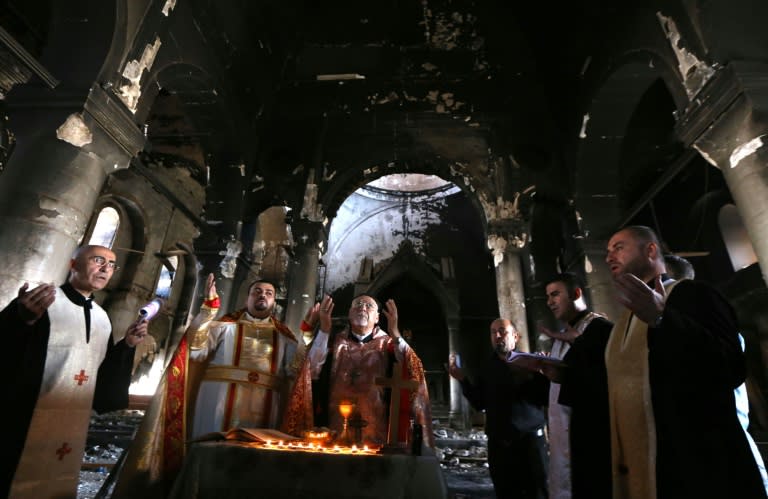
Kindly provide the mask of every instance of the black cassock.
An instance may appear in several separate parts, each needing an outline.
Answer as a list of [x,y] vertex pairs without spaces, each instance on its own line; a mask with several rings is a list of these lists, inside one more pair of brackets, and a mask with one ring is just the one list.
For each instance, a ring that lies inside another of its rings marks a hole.
[[[765,498],[766,494],[758,468],[737,416],[734,391],[746,378],[746,362],[738,340],[738,327],[734,310],[718,291],[703,282],[684,280],[675,286],[668,296],[660,327],[648,329],[649,377],[657,441],[657,495],[658,499],[681,498]],[[610,497],[610,458],[610,440],[604,354],[607,341],[606,331],[602,328],[598,334],[584,335],[577,340],[564,359],[571,369],[561,389],[560,403],[574,407],[572,423],[572,442],[574,499]],[[591,466],[592,476],[585,482],[580,472]],[[584,455],[595,463],[583,463]],[[591,427],[592,437],[583,431]],[[586,455],[579,452],[588,448]]]
[[[0,498],[7,495],[26,441],[27,433],[40,391],[45,366],[47,349],[50,332],[50,322],[47,312],[33,325],[27,325],[21,318],[18,312],[17,299],[13,301],[0,312],[0,323],[3,329],[3,341],[8,354],[0,366],[0,376],[6,381],[6,400],[13,402],[13,409],[6,411],[6,426],[8,430],[4,445],[0,467]],[[128,395],[134,351],[121,340],[115,344],[109,343],[107,353],[99,368],[94,397],[93,407],[99,413],[128,407]],[[65,283],[61,288],[72,302],[83,306],[85,299]],[[56,299],[67,299],[63,296]]]

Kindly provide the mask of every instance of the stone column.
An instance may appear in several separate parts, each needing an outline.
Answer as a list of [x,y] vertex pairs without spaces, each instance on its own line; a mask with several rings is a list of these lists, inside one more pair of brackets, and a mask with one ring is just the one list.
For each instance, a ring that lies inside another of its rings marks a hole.
[[[449,376],[449,420],[452,422],[457,422],[459,427],[465,428],[467,421],[467,415],[463,408],[463,396],[460,384],[457,380]],[[447,320],[449,350],[449,354],[459,353],[461,350],[459,342],[459,319],[456,317]]]
[[530,351],[531,343],[529,335],[525,306],[524,287],[524,281],[520,256],[520,249],[525,245],[525,239],[521,236],[522,232],[515,230],[489,228],[488,245],[493,254],[496,277],[496,282],[500,317],[509,319],[516,324],[520,336],[517,349],[524,352]]
[[585,256],[585,273],[586,277],[585,292],[590,309],[595,312],[604,314],[612,321],[617,321],[622,307],[616,300],[616,294],[611,273],[605,261],[607,241],[593,240],[586,240],[582,244]]
[[[27,280],[32,287],[43,282],[62,283],[67,274],[69,261],[75,248],[80,244],[107,175],[128,165],[131,157],[143,148],[144,137],[122,104],[98,86],[94,86],[80,105],[72,95],[58,95],[54,92],[25,93],[20,97],[11,93],[7,101],[12,128],[17,137],[17,144],[6,168],[0,176],[0,256],[3,262],[3,277],[0,281],[0,303],[6,303],[17,295],[18,287]],[[26,107],[33,102],[35,107]]]
[[751,239],[760,266],[764,281],[768,284],[768,154],[765,146],[768,140],[768,67],[765,63],[735,62],[720,70],[696,97],[694,103],[680,120],[676,131],[686,145],[696,148],[704,158],[721,170]]
[[[225,244],[225,248],[217,252],[221,257],[218,266],[219,273],[215,272],[216,277],[216,287],[221,303],[221,311],[227,311],[236,310],[245,306],[247,298],[247,290],[242,290],[243,298],[240,297],[242,283],[250,278],[250,262],[243,259],[243,245],[240,239],[240,228],[238,222],[236,230],[237,234],[233,234]],[[201,289],[204,294],[204,284],[208,274],[204,274]]]
[[301,219],[293,222],[291,226],[294,242],[294,256],[291,260],[289,272],[286,305],[285,322],[295,334],[300,335],[299,326],[307,311],[317,300],[318,268],[321,252],[321,247],[325,240],[325,232],[322,223],[310,221],[306,219]]

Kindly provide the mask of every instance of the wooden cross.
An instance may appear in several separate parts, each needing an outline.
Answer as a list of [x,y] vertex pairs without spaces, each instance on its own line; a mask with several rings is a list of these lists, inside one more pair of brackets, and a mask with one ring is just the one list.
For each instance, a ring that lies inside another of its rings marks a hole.
[[348,423],[349,427],[352,428],[353,439],[352,439],[355,444],[361,444],[363,440],[362,437],[362,430],[369,425],[367,421],[363,419],[359,411],[354,411]]
[[350,385],[353,386],[358,378],[363,374],[359,371],[355,369],[353,369],[349,374],[350,381]]
[[419,382],[415,380],[405,379],[402,378],[402,362],[395,361],[393,365],[392,378],[380,377],[375,377],[375,384],[381,386],[391,388],[389,415],[388,439],[387,444],[390,446],[397,446],[398,443],[400,406],[401,396],[403,390],[410,392],[416,391],[419,387]]
[[81,369],[80,373],[74,376],[74,380],[77,381],[80,387],[83,383],[89,379],[89,376],[85,375],[85,371]]
[[56,450],[56,455],[57,453],[59,461],[63,460],[64,456],[68,454],[72,451],[72,449],[67,442],[64,442],[60,448]]

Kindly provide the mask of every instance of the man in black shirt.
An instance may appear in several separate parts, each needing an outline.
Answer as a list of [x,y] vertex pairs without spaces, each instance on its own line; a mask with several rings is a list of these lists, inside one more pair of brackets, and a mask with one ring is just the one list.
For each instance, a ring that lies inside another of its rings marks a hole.
[[465,396],[476,410],[486,410],[486,433],[488,437],[488,459],[492,481],[498,498],[547,499],[547,480],[548,452],[544,432],[546,417],[543,407],[547,401],[549,381],[538,373],[508,364],[507,359],[514,349],[520,336],[511,320],[497,319],[490,326],[490,338],[494,353],[482,367],[477,380],[473,382],[466,378],[453,357],[449,360],[448,373],[460,382]]

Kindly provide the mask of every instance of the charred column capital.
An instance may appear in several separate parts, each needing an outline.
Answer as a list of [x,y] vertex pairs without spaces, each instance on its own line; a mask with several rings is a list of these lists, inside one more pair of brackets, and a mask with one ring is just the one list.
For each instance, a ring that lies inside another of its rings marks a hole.
[[733,62],[717,72],[711,80],[695,97],[680,117],[675,128],[676,133],[685,145],[696,149],[711,163],[720,169],[734,168],[738,163],[739,155],[732,157],[739,147],[743,147],[756,137],[768,133],[768,122],[764,119],[768,111],[768,64],[757,62]]
[[768,194],[768,156],[766,146],[768,138],[768,64],[752,62],[739,62],[730,64],[720,71],[696,97],[679,122],[676,129],[678,136],[689,146],[694,148],[708,161],[721,170],[751,239],[761,267],[764,280],[768,283],[768,219],[764,216]]
[[489,221],[488,226],[487,246],[494,256],[494,263],[497,267],[504,260],[504,255],[508,252],[518,252],[524,248],[529,240],[527,224],[522,219],[516,218],[508,218],[506,219],[498,219]]

